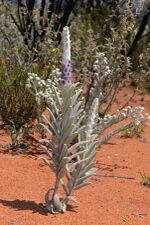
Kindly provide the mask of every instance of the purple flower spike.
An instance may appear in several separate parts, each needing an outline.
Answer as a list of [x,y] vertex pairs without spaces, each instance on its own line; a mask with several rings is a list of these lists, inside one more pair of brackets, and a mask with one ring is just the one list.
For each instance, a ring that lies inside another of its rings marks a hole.
[[63,85],[67,85],[71,84],[72,78],[72,69],[71,54],[70,37],[70,35],[68,27],[66,27],[63,29],[62,36],[63,54],[62,67],[62,83]]

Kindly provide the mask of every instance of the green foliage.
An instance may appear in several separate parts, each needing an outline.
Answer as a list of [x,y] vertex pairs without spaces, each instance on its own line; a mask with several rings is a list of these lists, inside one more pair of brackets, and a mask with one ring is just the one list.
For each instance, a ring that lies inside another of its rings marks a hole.
[[[17,56],[19,60],[19,63],[25,66],[30,66],[34,68],[38,68],[39,73],[42,69],[42,74],[44,70],[48,73],[55,65],[57,61],[56,56],[57,51],[56,44],[56,36],[55,32],[52,32],[51,27],[48,27],[45,35],[44,42],[39,43],[40,45],[40,49],[39,49],[35,46],[31,47],[33,48],[28,48],[28,46],[24,43],[24,39],[11,18],[9,12],[10,14],[9,10],[8,10],[4,8],[0,9],[0,21],[1,25],[0,30],[0,47],[2,52],[4,49],[7,54],[12,54],[13,50]],[[11,10],[12,15],[15,16],[16,9],[12,7]],[[39,19],[35,12],[35,17],[37,16],[37,20]]]
[[[12,4],[11,4],[9,0],[6,0],[3,2],[4,10],[6,10],[9,17],[12,21],[18,31],[21,35],[25,44],[29,50],[36,49],[37,49],[39,53],[41,53],[43,48],[43,44],[48,41],[46,37],[49,32],[49,30],[53,31],[50,36],[57,44],[57,46],[60,41],[60,33],[70,20],[70,18],[74,13],[74,6],[76,5],[76,1],[72,0],[68,1],[41,1],[40,6],[41,7],[36,7],[36,1],[27,1],[25,0],[17,1],[18,5]],[[57,36],[53,34],[57,32]]]
[[[50,28],[45,36],[45,44],[41,43],[41,47],[40,51],[35,48],[29,49],[24,43],[23,38],[15,25],[10,18],[9,13],[7,9],[0,7],[0,21],[1,25],[0,30],[0,107],[0,114],[4,123],[7,127],[7,132],[11,137],[13,145],[17,144],[17,143],[25,132],[28,130],[27,127],[30,127],[34,119],[39,117],[40,113],[41,113],[33,96],[27,91],[25,86],[28,78],[28,72],[34,72],[39,74],[39,76],[42,74],[44,80],[48,77],[51,70],[55,68],[59,60],[58,56],[58,50],[55,46],[54,40],[53,43],[51,39],[52,34]],[[40,109],[43,110],[44,104],[43,104]],[[55,35],[53,32],[53,38]]]
[[[107,90],[105,94],[106,98],[104,99],[105,105],[102,113],[102,117],[110,110],[112,103],[116,97],[118,91],[126,81],[129,81],[129,77],[132,71],[132,67],[130,59],[127,55],[128,48],[133,36],[131,32],[134,26],[134,21],[130,21],[130,25],[128,25],[129,20],[127,16],[121,16],[117,18],[112,17],[106,13],[106,15],[100,14],[96,14],[96,18],[95,25],[90,15],[84,14],[74,20],[71,27],[72,40],[72,58],[74,66],[73,68],[76,80],[81,82],[82,84],[86,86],[85,91],[89,91],[92,85],[93,73],[93,64],[98,60],[97,56],[99,52],[103,52],[107,58],[109,68],[111,69],[112,76],[106,81],[104,85]],[[115,18],[117,19],[116,23],[114,22]],[[95,26],[99,26],[98,30]],[[100,73],[101,69],[97,71]],[[107,20],[104,18],[107,17]],[[120,27],[122,28],[120,31]],[[109,93],[108,88],[110,91]]]
[[36,109],[37,105],[34,99],[31,95],[31,94],[27,92],[25,87],[27,76],[27,69],[24,67],[10,62],[4,63],[4,61],[0,60],[0,114],[5,125],[7,125],[15,129],[17,133],[26,123],[31,123],[32,119],[36,117]]
[[125,15],[119,15],[117,6],[112,9],[110,14],[110,8],[104,4],[104,6],[98,9],[96,8],[91,8],[89,12],[84,12],[72,22],[71,29],[72,38],[73,42],[72,47],[72,57],[74,65],[74,73],[79,75],[75,78],[85,84],[90,84],[90,77],[92,73],[92,65],[96,58],[96,52],[104,52],[107,58],[108,58],[109,66],[114,75],[114,86],[120,87],[121,81],[130,81],[136,85],[140,89],[144,92],[149,91],[150,78],[149,69],[150,62],[149,51],[150,51],[149,38],[148,26],[141,39],[138,43],[134,51],[130,57],[128,55],[129,50],[132,45],[134,39],[139,27],[139,21],[137,22],[136,18],[131,16],[128,10]]
[[[150,71],[149,67],[150,63],[150,59],[149,55],[150,49],[150,43],[148,43],[148,40],[144,38],[141,42],[141,44],[138,49],[135,53],[139,56],[137,59],[137,57],[133,59],[133,65],[135,69],[132,74],[131,77],[133,81],[135,86],[141,91],[144,93],[146,92],[150,92]],[[146,46],[144,50],[142,50],[142,46],[145,45],[146,43]]]
[[[30,127],[34,119],[39,117],[40,112],[34,97],[26,90],[26,82],[28,78],[28,71],[34,71],[39,73],[39,74],[43,73],[43,76],[46,77],[48,76],[48,69],[46,65],[41,61],[36,62],[29,64],[28,61],[26,63],[23,53],[18,54],[18,49],[13,48],[5,51],[1,51],[0,62],[0,114],[2,118],[3,122],[7,128],[8,132],[11,137],[13,145],[17,144],[17,143],[23,135],[26,130],[28,126]],[[43,110],[44,104],[41,106],[41,110]]]

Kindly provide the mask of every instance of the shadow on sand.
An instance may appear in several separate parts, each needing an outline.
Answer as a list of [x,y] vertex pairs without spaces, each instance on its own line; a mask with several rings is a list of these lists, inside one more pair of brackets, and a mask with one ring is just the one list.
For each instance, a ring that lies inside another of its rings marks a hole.
[[[42,215],[48,216],[49,214],[49,213],[46,209],[44,205],[42,203],[38,204],[37,203],[33,201],[19,200],[18,199],[10,201],[11,200],[4,200],[0,199],[0,205],[1,203],[4,207],[5,206],[18,210],[18,211],[23,210],[29,210],[33,212],[31,213],[38,213]],[[76,206],[68,205],[67,207],[67,211],[74,212],[78,212],[74,209],[78,207]]]

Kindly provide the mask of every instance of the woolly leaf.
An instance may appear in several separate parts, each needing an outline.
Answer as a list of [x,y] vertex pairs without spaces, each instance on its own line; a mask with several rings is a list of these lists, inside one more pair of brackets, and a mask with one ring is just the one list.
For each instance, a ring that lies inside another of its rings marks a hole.
[[68,196],[67,199],[74,202],[77,202],[76,198],[75,198],[72,196]]
[[[52,124],[47,118],[45,115],[42,115],[42,119],[43,117],[44,119],[47,123],[48,124],[50,129],[54,135],[58,136],[58,134],[57,127],[53,127],[55,126],[53,125]],[[42,124],[43,128],[44,126],[43,125],[45,124]]]
[[46,108],[49,113],[50,117],[50,119],[52,119],[56,129],[57,127],[57,122],[55,117],[53,113],[50,108],[46,107],[48,108]]
[[40,124],[51,137],[53,134],[48,128],[49,127],[45,127],[47,126],[42,123],[40,123]]
[[56,87],[52,86],[52,90],[56,97],[55,99],[57,102],[59,108],[60,108],[62,103],[61,100],[61,99],[58,93],[58,89]]
[[87,182],[80,184],[74,188],[74,191],[86,186],[92,183],[90,182]]
[[82,90],[78,90],[76,94],[73,96],[72,95],[72,100],[73,104],[76,104],[77,100],[80,96],[82,92]]
[[92,169],[85,173],[85,175],[79,178],[77,184],[78,185],[82,183],[93,175],[95,174],[96,170],[97,169],[93,168]]
[[[76,143],[70,147],[65,151],[62,152],[60,156],[60,159],[65,156],[67,156],[71,154],[73,150],[89,142],[90,141],[81,141],[77,143]],[[73,154],[72,157],[75,157]]]
[[50,168],[55,174],[56,172],[56,170],[53,164],[49,162],[50,161],[45,158],[41,157],[40,156],[39,160],[43,160]]

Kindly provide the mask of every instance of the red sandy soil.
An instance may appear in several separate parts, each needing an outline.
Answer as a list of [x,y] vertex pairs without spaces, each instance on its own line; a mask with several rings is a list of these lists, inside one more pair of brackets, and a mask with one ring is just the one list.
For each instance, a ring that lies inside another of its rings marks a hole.
[[[105,145],[98,151],[96,159],[97,174],[101,174],[128,177],[134,177],[135,179],[130,179],[109,177],[98,177],[91,179],[93,180],[92,185],[86,187],[76,192],[75,196],[78,200],[78,203],[73,203],[65,214],[60,214],[56,216],[50,214],[45,211],[44,204],[44,196],[47,191],[52,185],[54,181],[54,176],[47,166],[39,160],[37,160],[40,156],[36,146],[32,146],[32,149],[26,154],[16,154],[4,153],[5,148],[0,150],[0,171],[1,175],[0,180],[0,225],[150,225],[150,189],[147,187],[142,185],[142,179],[139,173],[144,171],[146,175],[150,174],[150,127],[145,129],[145,131],[141,138],[121,138],[120,135],[112,139],[109,143]],[[136,105],[145,105],[146,111],[150,113],[150,95],[146,96],[144,101],[140,101],[142,96],[136,94],[136,101],[130,103]],[[0,134],[0,144],[6,144],[10,141],[6,134],[1,129]],[[118,104],[122,104],[125,100],[129,98],[132,91],[129,88],[124,95],[120,96]],[[31,152],[38,153],[31,156]]]

